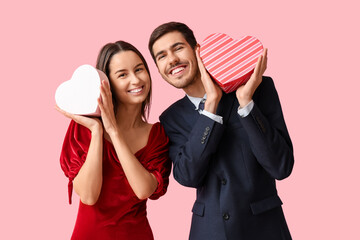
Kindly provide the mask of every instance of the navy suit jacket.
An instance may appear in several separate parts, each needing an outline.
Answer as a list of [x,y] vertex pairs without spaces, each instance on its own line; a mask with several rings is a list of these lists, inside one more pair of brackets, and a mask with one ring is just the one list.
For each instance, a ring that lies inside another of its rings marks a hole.
[[217,114],[223,117],[224,123],[220,124],[205,116],[198,113],[192,103],[186,96],[173,104],[159,117],[170,140],[170,157],[173,162],[173,176],[181,185],[197,188],[197,197],[192,209],[193,215],[189,239],[204,240],[238,240],[242,239],[251,240],[270,240],[291,239],[281,206],[282,202],[277,194],[275,179],[283,179],[289,176],[292,170],[294,162],[292,144],[284,120],[278,95],[271,77],[263,77],[263,81],[259,86],[253,96],[254,106],[248,117],[242,118],[237,114],[238,102],[235,93],[224,94],[218,106]]

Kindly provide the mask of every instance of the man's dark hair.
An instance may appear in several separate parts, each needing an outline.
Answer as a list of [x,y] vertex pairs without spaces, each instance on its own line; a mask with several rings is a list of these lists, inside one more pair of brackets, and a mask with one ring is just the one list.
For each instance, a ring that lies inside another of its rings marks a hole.
[[170,32],[177,31],[181,33],[187,42],[192,48],[193,49],[195,49],[197,42],[194,35],[192,30],[186,25],[182,23],[178,22],[169,22],[161,25],[156,28],[152,33],[150,37],[148,47],[152,57],[155,62],[156,62],[152,47],[156,41],[164,35]]

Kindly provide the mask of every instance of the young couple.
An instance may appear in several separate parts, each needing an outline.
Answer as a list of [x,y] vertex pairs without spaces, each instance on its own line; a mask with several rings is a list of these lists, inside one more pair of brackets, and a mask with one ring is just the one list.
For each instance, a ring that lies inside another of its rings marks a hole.
[[[197,188],[197,197],[192,209],[193,215],[189,239],[201,240],[226,240],[235,239],[268,240],[291,239],[281,206],[282,202],[277,194],[275,179],[283,179],[290,175],[294,163],[292,145],[284,120],[278,96],[271,77],[262,77],[267,65],[267,49],[260,58],[249,81],[232,93],[226,94],[212,81],[199,56],[199,47],[191,29],[182,23],[170,22],[157,27],[149,38],[149,50],[163,79],[173,86],[184,90],[186,96],[170,106],[160,117],[160,123],[151,124],[147,122],[151,92],[151,80],[147,63],[139,51],[128,43],[121,41],[104,45],[99,54],[96,67],[106,73],[111,85],[103,81],[101,87],[101,97],[97,100],[101,111],[101,119],[74,115],[58,110],[72,120],[65,138],[61,155],[61,166],[69,180],[69,200],[71,200],[72,187],[81,199],[72,239],[154,239],[146,216],[146,198],[156,199],[166,193],[172,160],[174,178],[182,185]],[[167,239],[176,239],[175,235]]]

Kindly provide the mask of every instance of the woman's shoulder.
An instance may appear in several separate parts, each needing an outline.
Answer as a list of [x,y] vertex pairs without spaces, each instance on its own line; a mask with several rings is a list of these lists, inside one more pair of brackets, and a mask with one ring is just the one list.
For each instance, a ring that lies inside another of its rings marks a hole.
[[89,129],[85,127],[80,124],[77,123],[73,120],[71,120],[70,124],[69,122],[68,132],[72,132],[74,134],[87,134],[91,135],[91,133]]
[[153,133],[160,134],[164,134],[165,136],[165,132],[163,126],[160,122],[157,122],[153,123],[149,123],[150,127],[151,127],[150,134]]
[[72,120],[71,121],[68,127],[65,138],[64,137],[63,149],[67,147],[75,148],[76,147],[81,148],[85,150],[88,146],[90,144],[91,138],[91,133],[89,129],[79,124]]
[[150,123],[151,127],[149,138],[149,140],[155,141],[153,140],[156,140],[158,142],[168,142],[168,138],[162,125],[160,122],[156,122],[152,124],[151,125]]

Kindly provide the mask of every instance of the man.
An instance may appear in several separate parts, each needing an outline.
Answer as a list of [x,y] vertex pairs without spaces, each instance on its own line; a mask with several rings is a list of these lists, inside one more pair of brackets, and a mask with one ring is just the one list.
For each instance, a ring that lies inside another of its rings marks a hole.
[[290,175],[294,164],[292,144],[284,120],[278,96],[271,78],[262,76],[267,66],[267,49],[259,59],[253,74],[246,84],[238,88],[236,92],[226,94],[212,81],[199,56],[199,48],[192,31],[184,23],[169,22],[160,26],[153,31],[149,41],[149,49],[161,76],[170,84],[185,91],[186,96],[173,104],[159,117],[170,140],[170,157],[174,163],[173,170],[174,178],[182,185],[197,188],[197,197],[192,210],[193,214],[189,239],[206,240],[240,239],[253,240],[268,240],[291,239],[281,206],[282,202],[277,194],[275,179],[284,179]]

